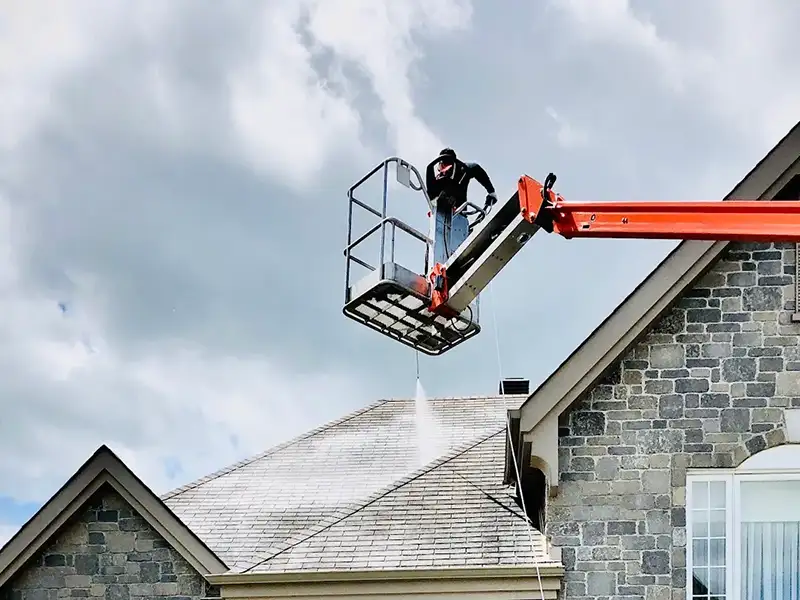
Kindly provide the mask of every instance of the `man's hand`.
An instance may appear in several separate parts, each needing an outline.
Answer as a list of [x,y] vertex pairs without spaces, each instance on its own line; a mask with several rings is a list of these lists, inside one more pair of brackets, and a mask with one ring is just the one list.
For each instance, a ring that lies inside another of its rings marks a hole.
[[497,203],[497,197],[495,192],[492,192],[488,194],[487,193],[484,209],[487,209]]

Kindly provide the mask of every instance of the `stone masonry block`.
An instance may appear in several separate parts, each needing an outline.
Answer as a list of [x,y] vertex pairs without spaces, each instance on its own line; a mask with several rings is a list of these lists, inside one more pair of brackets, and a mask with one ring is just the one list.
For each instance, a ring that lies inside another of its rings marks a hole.
[[661,344],[652,346],[650,352],[650,368],[661,369],[679,368],[685,365],[685,347],[681,344]]

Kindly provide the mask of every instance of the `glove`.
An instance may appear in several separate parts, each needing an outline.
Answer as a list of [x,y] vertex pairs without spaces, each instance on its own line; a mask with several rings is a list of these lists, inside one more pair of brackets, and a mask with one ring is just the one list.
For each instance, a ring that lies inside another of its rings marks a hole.
[[489,208],[495,204],[497,203],[497,197],[495,192],[490,192],[492,193],[487,194],[484,208]]

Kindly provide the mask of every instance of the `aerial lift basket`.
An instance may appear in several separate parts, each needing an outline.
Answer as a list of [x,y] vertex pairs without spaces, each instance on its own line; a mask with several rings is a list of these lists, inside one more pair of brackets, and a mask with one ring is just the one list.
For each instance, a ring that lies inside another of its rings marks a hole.
[[[552,173],[541,183],[526,175],[519,178],[516,193],[487,212],[468,202],[457,208],[447,199],[429,199],[422,177],[412,165],[395,157],[381,163],[349,190],[349,211],[345,314],[390,337],[430,355],[440,355],[479,333],[478,295],[540,229],[567,238],[658,239],[757,242],[800,242],[800,175],[796,175],[772,201],[730,198],[723,201],[650,201],[568,202],[552,190],[557,177]],[[428,237],[401,221],[386,214],[390,165],[396,166],[397,182],[424,195],[430,208],[430,232]],[[425,244],[425,263],[421,274],[396,263],[394,245],[398,231]],[[355,198],[354,193],[363,183],[379,173],[383,175],[383,201],[380,211]],[[377,269],[352,253],[364,240],[376,234],[381,238]],[[378,224],[353,241],[353,207],[358,207],[381,219]],[[353,284],[351,280],[351,265],[357,263],[371,272]],[[470,224],[466,218],[467,208],[479,216]],[[427,166],[429,174],[439,158]]]
[[[422,177],[414,166],[399,158],[394,157],[384,160],[348,190],[348,222],[347,245],[344,251],[346,263],[345,303],[342,311],[346,316],[423,353],[430,355],[442,354],[480,332],[478,298],[460,310],[445,313],[430,310],[435,282],[431,277],[433,250],[433,239],[389,213],[390,169],[394,169],[397,183],[424,196],[431,211],[434,207],[427,194]],[[423,273],[397,263],[395,252],[398,236],[406,236],[417,241],[424,256]],[[382,176],[383,190],[379,208],[356,197],[356,192],[368,181]],[[356,238],[353,233],[355,211],[365,211],[379,221]],[[359,255],[365,241],[377,238],[379,247],[376,266]],[[359,279],[353,273],[354,264],[362,267],[369,272]]]

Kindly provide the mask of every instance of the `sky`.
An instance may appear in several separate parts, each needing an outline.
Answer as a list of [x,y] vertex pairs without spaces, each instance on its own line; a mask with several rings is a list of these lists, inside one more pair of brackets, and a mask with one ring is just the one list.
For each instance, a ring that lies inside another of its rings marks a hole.
[[[800,4],[778,0],[717,0],[680,4],[634,0],[545,0],[523,3],[506,0],[229,0],[224,3],[99,0],[1,0],[0,13],[0,313],[0,544],[37,510],[101,444],[107,444],[158,494],[383,398],[414,397],[415,353],[342,316],[348,187],[387,156],[399,155],[422,168],[445,145],[486,168],[503,198],[513,193],[518,176],[558,174],[557,190],[569,200],[721,199],[800,118],[800,68],[794,60]],[[535,388],[676,244],[671,241],[566,241],[543,233],[534,238],[481,296],[481,335],[440,358],[421,358],[421,379],[429,396],[492,394],[501,376],[527,377]],[[398,205],[416,227],[425,228],[426,205],[419,195],[404,195]],[[471,199],[483,203],[482,189],[473,183]]]

